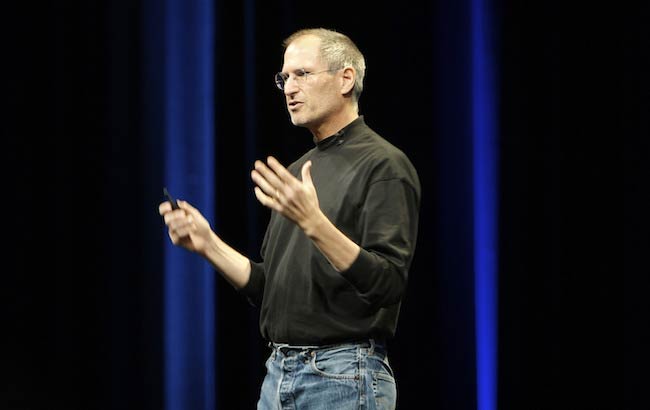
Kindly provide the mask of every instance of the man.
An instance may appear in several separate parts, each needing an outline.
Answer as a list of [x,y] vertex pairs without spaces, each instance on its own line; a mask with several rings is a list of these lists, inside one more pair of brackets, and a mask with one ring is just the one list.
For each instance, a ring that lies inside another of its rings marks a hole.
[[358,113],[358,101],[362,90],[365,65],[364,56],[346,35],[326,29],[307,29],[296,32],[286,40],[282,71],[276,75],[276,84],[284,93],[292,124],[310,129],[316,146],[287,168],[270,156],[265,163],[257,160],[251,175],[259,202],[273,210],[262,246],[262,262],[254,262],[228,246],[214,233],[201,213],[185,201],[179,201],[180,209],[172,210],[169,201],[159,205],[173,243],[203,256],[240,292],[260,309],[260,331],[272,347],[257,409],[390,409],[396,406],[396,383],[388,362],[386,343],[394,334],[416,241],[420,195],[420,183],[415,169],[404,154],[369,128]]

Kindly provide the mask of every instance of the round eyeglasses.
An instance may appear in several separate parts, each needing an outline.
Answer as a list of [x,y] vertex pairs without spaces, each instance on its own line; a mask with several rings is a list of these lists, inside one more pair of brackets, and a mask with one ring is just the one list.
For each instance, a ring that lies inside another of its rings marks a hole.
[[[293,78],[297,83],[301,84],[310,76],[319,74],[327,72],[333,72],[341,69],[331,69],[314,72],[311,72],[304,69],[299,69],[293,72]],[[279,90],[283,91],[286,83],[290,77],[290,73],[281,72],[277,72],[274,77],[276,86]]]

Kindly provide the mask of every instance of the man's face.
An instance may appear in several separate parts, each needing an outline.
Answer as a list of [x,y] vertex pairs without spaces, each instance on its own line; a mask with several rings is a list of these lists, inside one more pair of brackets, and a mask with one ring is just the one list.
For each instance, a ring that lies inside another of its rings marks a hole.
[[[285,82],[284,92],[289,113],[293,124],[297,126],[303,126],[313,130],[327,122],[331,115],[341,109],[343,100],[340,90],[341,84],[337,77],[338,71],[325,71],[330,68],[320,59],[320,41],[317,37],[308,35],[298,38],[288,46],[285,52],[282,72],[289,74],[289,78]],[[305,72],[309,74],[301,76],[299,75]]]

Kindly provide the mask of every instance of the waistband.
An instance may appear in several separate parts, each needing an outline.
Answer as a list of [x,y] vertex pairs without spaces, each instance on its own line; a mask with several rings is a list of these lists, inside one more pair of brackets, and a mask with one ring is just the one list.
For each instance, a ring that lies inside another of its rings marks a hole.
[[346,342],[324,345],[293,345],[285,343],[281,343],[269,342],[268,345],[273,351],[286,355],[305,352],[320,351],[341,348],[367,348],[369,356],[376,353],[384,357],[387,355],[387,350],[385,342],[372,338],[363,340],[350,342]]

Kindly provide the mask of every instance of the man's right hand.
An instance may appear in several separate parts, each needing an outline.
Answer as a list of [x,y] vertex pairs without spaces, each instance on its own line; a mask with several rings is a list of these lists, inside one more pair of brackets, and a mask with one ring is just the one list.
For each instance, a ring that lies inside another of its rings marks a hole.
[[168,234],[173,244],[181,246],[190,251],[205,255],[208,244],[214,234],[208,222],[198,210],[185,201],[177,200],[180,209],[173,210],[169,201],[162,202],[159,206],[159,213],[164,219],[165,223],[168,228]]

